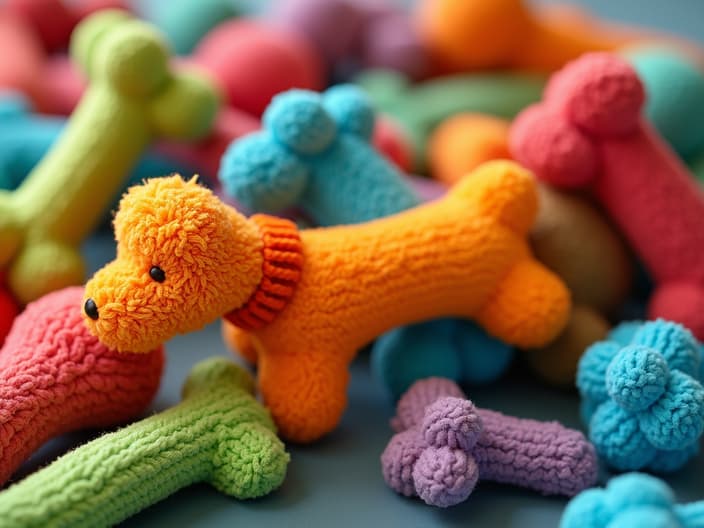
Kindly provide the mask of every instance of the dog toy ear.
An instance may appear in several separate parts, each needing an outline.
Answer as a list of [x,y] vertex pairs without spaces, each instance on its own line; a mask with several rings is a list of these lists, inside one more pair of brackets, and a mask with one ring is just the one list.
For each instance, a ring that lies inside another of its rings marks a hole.
[[329,147],[337,135],[337,127],[333,118],[323,106],[320,95],[314,92],[302,90],[291,90],[275,97],[263,115],[263,124],[276,140],[298,154],[303,155],[314,155],[322,152]]
[[232,143],[222,157],[218,176],[227,194],[249,209],[268,211],[280,211],[297,203],[307,184],[308,178],[308,169],[297,157],[275,141],[265,132],[258,132],[242,138]]
[[374,110],[366,94],[360,89],[353,85],[337,85],[327,90],[323,95],[323,105],[336,122],[338,127],[341,131],[356,135],[367,141],[371,139],[374,128],[375,120]]
[[149,97],[160,89],[169,76],[168,65],[168,49],[163,37],[146,23],[133,19],[123,11],[108,10],[89,17],[77,26],[71,41],[71,54],[90,79],[104,78],[122,94],[139,97]]

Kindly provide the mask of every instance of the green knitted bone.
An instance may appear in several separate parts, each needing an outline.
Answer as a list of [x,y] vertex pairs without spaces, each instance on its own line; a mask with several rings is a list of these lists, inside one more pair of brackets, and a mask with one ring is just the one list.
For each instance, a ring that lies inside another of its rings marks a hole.
[[84,281],[84,266],[78,250],[79,244],[97,224],[145,147],[156,137],[194,139],[205,135],[212,125],[218,106],[218,95],[207,79],[186,73],[174,73],[168,65],[169,54],[163,39],[152,27],[119,11],[103,11],[84,20],[74,31],[71,44],[71,54],[90,79],[90,85],[57,142],[16,191],[0,193],[0,270],[7,269],[10,288],[20,302],[27,303],[53,290]]
[[277,488],[284,479],[289,458],[282,443],[275,434],[275,427],[267,411],[253,396],[254,382],[248,373],[225,358],[217,357],[202,361],[193,368],[183,388],[184,400],[175,407],[92,441],[72,451],[0,494],[0,525],[18,528],[104,526],[114,525],[182,488],[197,482],[208,482],[220,491],[239,499],[260,497]]

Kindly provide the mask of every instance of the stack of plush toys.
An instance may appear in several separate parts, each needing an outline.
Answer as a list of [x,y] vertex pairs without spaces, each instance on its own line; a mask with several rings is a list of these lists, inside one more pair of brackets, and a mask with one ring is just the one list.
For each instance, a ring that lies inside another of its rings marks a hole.
[[[564,527],[703,527],[703,504],[678,505],[665,482],[643,473],[623,474],[596,490],[600,467],[614,472],[645,471],[666,477],[697,457],[704,428],[704,165],[704,49],[675,37],[603,23],[574,8],[534,8],[519,0],[425,0],[410,8],[375,0],[289,0],[273,2],[256,16],[229,0],[133,3],[107,0],[7,0],[0,8],[0,380],[0,487],[0,526],[111,526],[195,482],[206,482],[236,499],[260,498],[283,484],[289,459],[284,442],[312,444],[336,429],[346,408],[351,362],[369,344],[374,376],[398,405],[388,445],[380,455],[380,475],[395,492],[444,508],[466,501],[481,479],[572,498],[561,520]],[[476,407],[462,390],[498,380],[516,359],[548,385],[579,390],[585,432]],[[221,319],[223,338],[240,360],[214,358],[195,365],[184,385],[182,404],[139,421],[160,386],[166,341]],[[124,426],[73,450],[23,480],[11,480],[19,466],[47,441],[72,430]],[[111,218],[117,243],[116,258],[89,278],[80,245]]]

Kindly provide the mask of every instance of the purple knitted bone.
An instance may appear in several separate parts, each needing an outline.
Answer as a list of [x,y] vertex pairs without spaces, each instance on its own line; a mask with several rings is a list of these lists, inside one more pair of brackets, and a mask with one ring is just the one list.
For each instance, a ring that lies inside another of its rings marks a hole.
[[383,476],[388,485],[398,493],[408,496],[418,496],[428,504],[445,508],[467,500],[479,479],[522,486],[546,494],[574,495],[597,483],[597,462],[595,450],[581,432],[569,429],[556,422],[543,422],[506,416],[500,413],[476,408],[455,383],[445,378],[429,378],[415,382],[399,401],[396,416],[390,423],[396,432],[381,456]]

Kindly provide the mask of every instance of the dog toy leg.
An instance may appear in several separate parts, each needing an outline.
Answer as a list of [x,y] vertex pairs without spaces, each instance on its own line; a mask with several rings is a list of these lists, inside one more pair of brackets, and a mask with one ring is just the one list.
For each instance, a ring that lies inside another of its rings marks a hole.
[[258,364],[260,389],[266,404],[269,408],[282,436],[295,442],[308,443],[335,429],[347,404],[346,390],[349,379],[348,362],[341,359],[339,353],[317,354],[307,354],[303,357],[289,353],[260,354]]
[[534,260],[524,259],[517,263],[499,285],[496,294],[482,309],[476,318],[488,332],[506,342],[514,343],[523,348],[541,347],[553,339],[564,329],[569,314],[570,296],[561,281],[553,274]]
[[99,438],[71,452],[0,494],[0,518],[12,525],[25,527],[64,526],[113,525],[185,487],[198,482],[207,482],[223,493],[241,499],[260,497],[279,487],[285,476],[289,456],[274,431],[274,426],[267,412],[252,396],[253,381],[245,371],[223,358],[213,358],[195,365],[184,387],[184,400],[176,407]]
[[160,382],[164,358],[161,348],[148,354],[121,354],[107,348],[88,332],[81,314],[82,287],[72,287],[49,294],[30,304],[16,320],[0,353],[0,485],[6,481],[23,461],[48,440],[55,436],[81,428],[112,426],[127,421],[144,410],[155,394]]

